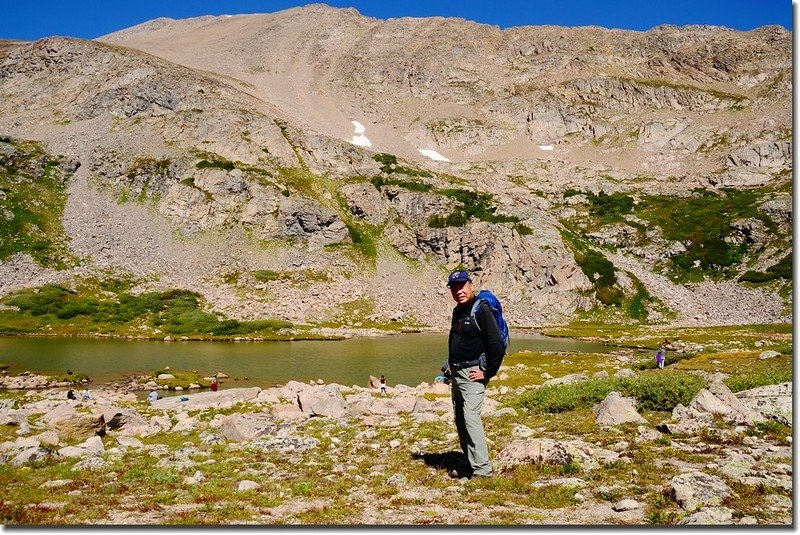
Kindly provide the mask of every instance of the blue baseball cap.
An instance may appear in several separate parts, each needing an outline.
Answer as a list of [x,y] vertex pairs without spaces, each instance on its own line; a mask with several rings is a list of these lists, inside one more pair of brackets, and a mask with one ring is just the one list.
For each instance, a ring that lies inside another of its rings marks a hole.
[[472,282],[472,280],[467,272],[463,270],[456,270],[449,274],[447,286],[451,286],[454,283]]

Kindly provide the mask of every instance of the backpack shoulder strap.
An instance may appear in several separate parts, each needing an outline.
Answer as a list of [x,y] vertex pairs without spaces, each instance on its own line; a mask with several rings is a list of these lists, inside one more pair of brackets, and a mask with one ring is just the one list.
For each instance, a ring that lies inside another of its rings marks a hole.
[[482,303],[486,303],[484,299],[480,297],[478,297],[473,305],[471,310],[470,315],[473,321],[473,323],[480,333],[481,329],[477,320],[477,314]]

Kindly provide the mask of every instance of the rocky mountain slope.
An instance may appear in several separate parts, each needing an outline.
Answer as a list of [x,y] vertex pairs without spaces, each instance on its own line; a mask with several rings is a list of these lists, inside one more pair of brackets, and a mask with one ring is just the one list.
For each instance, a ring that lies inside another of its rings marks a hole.
[[7,222],[21,217],[21,207],[37,201],[19,188],[50,176],[51,162],[66,165],[61,237],[69,244],[59,265],[36,259],[32,246],[11,245],[0,250],[0,295],[48,282],[66,283],[74,277],[134,277],[137,291],[182,288],[200,292],[211,310],[238,319],[279,318],[294,322],[346,326],[398,324],[445,327],[451,302],[442,282],[446,271],[462,264],[502,298],[512,325],[531,326],[566,321],[580,313],[618,321],[663,321],[685,324],[767,323],[791,319],[791,34],[776,26],[743,32],[714,27],[657,27],[645,33],[589,28],[525,27],[503,30],[458,19],[370,19],[352,10],[313,5],[271,14],[155,20],[93,41],[59,38],[0,45],[0,204]]

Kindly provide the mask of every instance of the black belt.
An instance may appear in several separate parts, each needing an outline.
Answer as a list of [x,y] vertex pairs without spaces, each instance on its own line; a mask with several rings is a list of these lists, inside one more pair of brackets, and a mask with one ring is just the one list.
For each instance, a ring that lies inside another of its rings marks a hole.
[[455,369],[462,369],[480,365],[481,360],[480,359],[476,359],[472,361],[453,363],[451,366]]

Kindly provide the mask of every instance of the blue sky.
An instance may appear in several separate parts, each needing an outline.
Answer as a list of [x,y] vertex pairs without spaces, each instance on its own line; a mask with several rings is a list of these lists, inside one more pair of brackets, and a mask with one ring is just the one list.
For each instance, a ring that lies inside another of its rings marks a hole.
[[[324,3],[338,7],[355,7],[361,14],[377,18],[443,16],[460,17],[505,28],[513,26],[550,24],[568,26],[596,25],[611,28],[646,30],[661,24],[712,24],[746,31],[763,25],[776,24],[792,29],[792,2],[788,0],[615,0],[611,1],[593,0],[464,0],[460,1],[418,0],[373,1],[361,0],[339,1],[332,0]],[[107,2],[79,0],[0,0],[0,38],[31,40],[54,35],[93,38],[158,17],[184,18],[205,15],[273,12],[310,3],[290,0],[199,0],[185,1],[163,0],[142,0]]]

